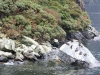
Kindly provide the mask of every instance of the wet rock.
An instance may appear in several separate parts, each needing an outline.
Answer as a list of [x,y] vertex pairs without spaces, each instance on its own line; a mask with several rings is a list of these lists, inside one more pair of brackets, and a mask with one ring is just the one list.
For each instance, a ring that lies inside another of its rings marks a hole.
[[8,62],[2,64],[7,65],[21,65],[25,63],[20,61],[9,60]]
[[89,67],[89,63],[88,63],[84,61],[79,60],[75,60],[77,61],[71,63],[71,65],[84,67]]
[[59,57],[61,61],[62,61],[68,64],[75,66],[85,67],[89,67],[90,66],[89,63],[81,60],[78,60],[72,57],[65,53],[61,51],[59,53],[61,54],[58,54]]
[[2,55],[0,57],[0,62],[7,62],[8,60],[8,58],[6,56]]

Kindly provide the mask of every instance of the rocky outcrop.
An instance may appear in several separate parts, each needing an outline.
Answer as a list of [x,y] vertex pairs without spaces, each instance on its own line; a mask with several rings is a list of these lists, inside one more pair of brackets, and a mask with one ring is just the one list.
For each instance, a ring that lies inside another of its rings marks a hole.
[[85,11],[85,8],[83,0],[75,0],[76,3],[81,7],[82,11]]
[[[6,63],[2,63],[5,65],[10,65],[19,64],[25,60],[26,59],[32,60],[39,61],[39,60],[43,55],[44,59],[44,60],[48,61],[51,60],[49,61],[54,61],[54,60],[58,61],[62,62],[61,61],[71,65],[79,66],[84,67],[94,67],[95,63],[99,63],[98,62],[88,49],[85,47],[84,46],[80,41],[76,40],[72,40],[67,42],[60,47],[61,48],[52,47],[50,43],[47,42],[45,43],[40,44],[34,40],[28,37],[24,36],[23,39],[24,37],[24,43],[22,44],[10,39],[5,38],[5,41],[4,38],[1,38],[0,47],[1,51],[0,49],[0,62],[8,62]],[[57,40],[53,40],[58,43],[58,40],[56,39]],[[28,43],[30,44],[27,44]]]
[[92,54],[80,41],[75,40],[67,42],[60,47],[60,54],[58,54],[62,61],[66,62],[67,63],[72,65],[76,65],[84,67],[94,67],[98,66],[99,63]]
[[85,41],[89,39],[93,39],[94,37],[99,36],[99,32],[93,27],[90,25],[88,25],[85,30],[80,31],[71,33],[69,38],[74,39],[80,40],[81,41]]
[[[23,59],[27,59],[25,58],[32,60],[38,60],[39,57],[41,57],[52,50],[52,48],[51,44],[47,42],[42,44],[40,44],[34,40],[28,37],[25,36],[23,37],[24,41],[23,39],[24,44],[22,44],[13,40],[12,40],[8,38],[3,38],[3,36],[0,40],[0,61],[3,62],[7,62],[8,60],[21,61],[21,62],[25,60]],[[14,62],[12,62],[10,63],[14,64]],[[10,62],[7,63],[8,65],[9,63]]]
[[96,36],[99,36],[99,32],[93,27],[90,25],[88,25],[86,30],[83,30],[82,32],[83,36],[87,39],[92,39]]
[[77,31],[79,32],[75,32],[71,33],[70,37],[71,36],[70,38],[72,39],[81,40],[79,41],[84,40],[86,39],[81,32]]

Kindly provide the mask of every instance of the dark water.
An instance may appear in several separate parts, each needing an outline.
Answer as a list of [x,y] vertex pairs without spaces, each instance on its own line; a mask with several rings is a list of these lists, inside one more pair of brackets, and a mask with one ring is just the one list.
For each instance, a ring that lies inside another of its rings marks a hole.
[[[69,66],[63,63],[46,62],[37,62],[33,63],[29,62],[28,63],[24,65],[10,66],[5,66],[1,65],[0,68],[0,75],[100,75],[100,69],[99,67],[97,68],[88,69],[90,68],[83,69],[80,69],[75,67]],[[86,5],[86,9],[92,21],[92,25],[99,31],[100,31],[100,5]],[[96,41],[92,40],[88,42],[87,42],[86,46],[88,47],[96,58],[96,59],[100,61],[100,41],[98,40]]]

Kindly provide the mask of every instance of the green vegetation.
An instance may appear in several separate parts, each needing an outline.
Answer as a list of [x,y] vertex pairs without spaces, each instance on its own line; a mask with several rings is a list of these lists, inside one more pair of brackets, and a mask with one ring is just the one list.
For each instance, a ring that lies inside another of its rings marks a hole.
[[17,39],[19,37],[25,35],[34,38],[39,41],[41,42],[44,41],[50,41],[50,39],[55,38],[61,40],[63,40],[66,35],[66,31],[68,33],[76,31],[79,31],[81,29],[85,29],[86,25],[88,25],[90,24],[90,20],[86,12],[83,12],[78,5],[78,4],[75,3],[74,0],[0,0],[0,15],[1,13],[0,20],[1,32],[7,34],[7,36],[13,39]]

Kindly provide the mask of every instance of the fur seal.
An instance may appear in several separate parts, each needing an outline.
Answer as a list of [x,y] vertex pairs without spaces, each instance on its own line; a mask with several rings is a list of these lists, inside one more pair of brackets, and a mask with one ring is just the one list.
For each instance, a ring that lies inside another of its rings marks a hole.
[[79,55],[82,55],[82,52],[80,52]]

